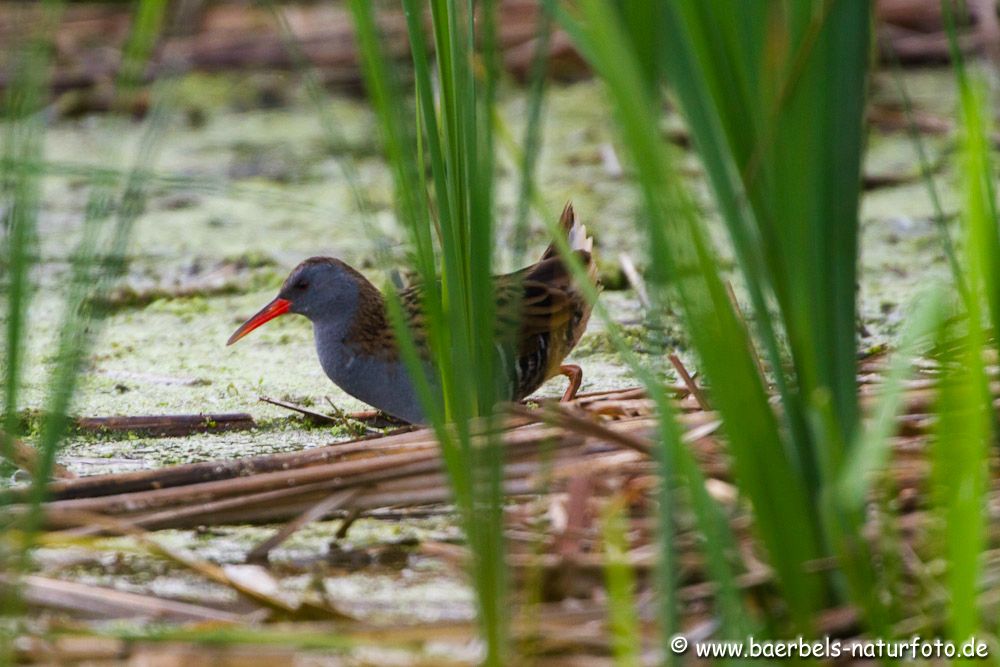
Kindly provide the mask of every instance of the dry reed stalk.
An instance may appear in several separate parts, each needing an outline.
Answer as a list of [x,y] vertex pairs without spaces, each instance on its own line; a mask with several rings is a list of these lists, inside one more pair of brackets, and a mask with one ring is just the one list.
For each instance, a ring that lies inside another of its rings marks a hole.
[[247,430],[255,427],[256,423],[251,415],[244,413],[226,413],[221,414],[165,415],[98,417],[78,418],[75,423],[76,429],[84,431],[102,433],[131,432],[153,436],[173,437],[205,432],[218,432],[236,430]]
[[[288,517],[332,493],[351,488],[380,485],[378,498],[392,500],[391,491],[383,486],[386,482],[442,472],[436,444],[427,431],[386,437],[374,448],[391,453],[375,456],[368,449],[355,450],[356,457],[342,460],[282,470],[273,461],[261,466],[270,471],[245,476],[92,497],[80,497],[72,488],[62,487],[72,498],[52,501],[45,505],[47,525],[52,528],[63,528],[78,525],[64,518],[82,511],[127,518],[146,528],[180,527],[222,516],[230,517],[234,514],[245,520],[256,520],[254,511],[259,508],[262,522]],[[530,425],[510,431],[505,438],[507,458],[513,463],[535,455],[542,446],[555,450],[579,445],[584,441],[578,437],[568,437],[559,429],[538,425]],[[147,475],[142,479],[144,487],[154,486]],[[401,488],[409,499],[415,496],[403,484]],[[326,460],[328,452],[307,460]],[[105,484],[96,488],[103,491],[114,486]],[[364,501],[364,507],[371,507],[370,501]],[[442,477],[440,487],[447,490]],[[443,497],[438,491],[433,497]],[[15,504],[11,511],[19,511]]]
[[690,393],[695,399],[699,407],[704,411],[710,411],[711,407],[702,389],[698,386],[693,377],[688,371],[683,363],[676,354],[672,353],[668,355],[668,359],[673,366],[683,382],[688,388]]
[[[37,451],[17,438],[13,438],[0,430],[0,458],[5,458],[23,471],[33,474],[37,466]],[[74,479],[76,475],[58,463],[53,463],[52,476],[59,479]]]
[[[230,624],[246,623],[247,618],[243,615],[191,603],[169,600],[74,582],[30,575],[16,580],[20,594],[25,603],[30,606],[72,613],[82,617],[101,619],[123,618],[136,619],[143,618],[156,621],[189,622],[210,622]],[[4,576],[0,574],[0,584],[10,584]]]

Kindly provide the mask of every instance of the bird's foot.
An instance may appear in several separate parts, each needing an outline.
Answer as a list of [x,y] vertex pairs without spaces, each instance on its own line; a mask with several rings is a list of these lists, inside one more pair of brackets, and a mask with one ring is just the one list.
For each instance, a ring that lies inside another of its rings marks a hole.
[[569,384],[564,394],[559,402],[567,402],[574,399],[581,386],[583,377],[582,370],[578,365],[562,365],[559,369],[559,373],[566,376],[569,380]]

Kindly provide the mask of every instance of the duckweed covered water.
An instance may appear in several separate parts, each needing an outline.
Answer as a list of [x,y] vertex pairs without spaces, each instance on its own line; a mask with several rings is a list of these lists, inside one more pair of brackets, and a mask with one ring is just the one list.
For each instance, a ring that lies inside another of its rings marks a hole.
[[[130,270],[90,357],[73,410],[79,416],[250,412],[261,425],[257,430],[167,438],[76,434],[69,439],[61,458],[71,469],[88,474],[248,456],[317,446],[350,436],[343,429],[311,426],[258,399],[267,396],[327,411],[330,403],[348,412],[366,408],[330,383],[316,361],[309,322],[297,317],[279,318],[229,349],[224,342],[236,326],[271,298],[289,269],[309,255],[335,255],[362,269],[379,285],[387,282],[379,256],[403,257],[391,213],[391,178],[379,156],[371,116],[363,102],[338,97],[327,103],[342,136],[337,142],[327,135],[299,85],[282,78],[278,108],[259,109],[257,92],[275,87],[274,76],[191,76],[182,81],[155,173],[174,179],[154,179],[152,195],[134,233]],[[904,132],[873,131],[869,141],[868,175],[912,179],[867,193],[863,204],[860,336],[863,350],[888,347],[922,283],[947,279],[948,271],[910,140]],[[599,85],[589,82],[551,89],[538,177],[548,206],[556,212],[569,199],[595,236],[610,283],[622,282],[615,268],[619,252],[627,252],[642,266],[642,248],[631,223],[636,198],[626,173],[617,173],[606,156],[615,139]],[[436,613],[471,614],[473,597],[460,575],[439,563],[409,555],[405,567],[360,572],[316,575],[308,565],[327,558],[337,521],[307,526],[274,554],[293,593],[320,580],[328,595],[360,614],[432,619]],[[23,409],[43,410],[61,301],[60,290],[88,194],[80,177],[48,177],[45,182],[40,290],[31,312],[32,332]],[[232,595],[135,548],[125,539],[74,548],[42,549],[37,558],[44,569],[86,582],[193,599]],[[106,166],[135,147],[142,127],[103,116],[53,122],[45,139],[49,162]],[[688,361],[686,337],[671,312],[652,329],[633,292],[607,290],[602,297],[639,352],[668,379],[673,379],[664,352],[676,350]],[[265,528],[234,527],[203,532],[160,532],[162,538],[217,562],[235,562],[271,532]],[[570,359],[584,368],[584,392],[634,385],[596,320]],[[455,539],[456,531],[449,519],[398,522],[362,520],[351,529],[348,546],[384,544],[409,539]],[[949,70],[927,70],[906,75],[916,105],[949,118],[954,103]],[[956,210],[950,137],[927,137],[947,211]],[[501,234],[509,235],[518,183],[512,161],[499,170]],[[502,104],[516,137],[527,98],[521,90],[506,90]],[[709,208],[707,188],[695,158],[685,155],[686,176]],[[361,215],[340,161],[353,163],[358,191],[373,214]],[[875,99],[891,100],[891,81],[878,79]],[[530,236],[534,255],[546,244],[539,224]],[[564,379],[554,379],[541,390],[542,395],[560,395]],[[675,135],[680,125],[672,114],[663,123]],[[712,232],[726,253],[720,224]]]

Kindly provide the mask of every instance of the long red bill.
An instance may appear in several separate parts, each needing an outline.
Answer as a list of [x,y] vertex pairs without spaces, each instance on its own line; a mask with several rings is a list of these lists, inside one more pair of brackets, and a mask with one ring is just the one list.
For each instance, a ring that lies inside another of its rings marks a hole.
[[231,345],[258,327],[275,318],[288,312],[291,305],[290,301],[279,297],[273,300],[239,327],[228,340],[226,344]]

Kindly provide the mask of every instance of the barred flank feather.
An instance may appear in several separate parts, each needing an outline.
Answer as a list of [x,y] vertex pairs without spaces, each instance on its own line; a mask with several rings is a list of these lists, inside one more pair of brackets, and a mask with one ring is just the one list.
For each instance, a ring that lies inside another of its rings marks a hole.
[[[518,400],[531,394],[546,380],[556,374],[562,361],[579,341],[590,317],[591,306],[574,284],[572,274],[560,258],[556,246],[550,245],[537,263],[515,272],[495,277],[495,290],[497,302],[497,334],[498,348],[508,347],[515,351],[509,399]],[[385,304],[381,295],[362,275],[354,273],[355,279],[367,284],[360,287],[366,295],[350,335],[345,342],[363,354],[396,361],[399,355],[385,311]],[[591,280],[596,280],[596,265],[592,258],[593,239],[587,235],[586,227],[576,221],[572,205],[567,203],[560,219],[560,225],[567,235],[569,244],[585,267]],[[402,290],[400,296],[419,347],[426,343],[422,311],[421,285],[417,284]],[[501,356],[508,358],[501,348]]]

